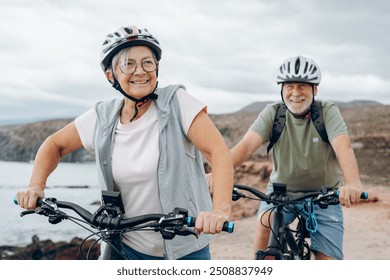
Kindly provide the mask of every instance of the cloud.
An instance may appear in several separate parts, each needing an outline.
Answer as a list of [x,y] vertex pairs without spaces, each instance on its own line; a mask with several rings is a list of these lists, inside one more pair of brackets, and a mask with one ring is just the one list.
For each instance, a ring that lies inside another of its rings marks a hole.
[[[390,80],[388,68],[390,40],[387,35],[390,25],[387,16],[390,10],[389,2],[379,0],[368,3],[362,0],[354,1],[353,5],[346,0],[312,1],[221,0],[209,1],[156,1],[152,0],[136,1],[117,0],[108,2],[100,0],[58,1],[37,0],[33,3],[27,0],[11,1],[0,2],[0,61],[2,68],[0,79],[0,96],[3,100],[1,118],[12,118],[21,115],[32,116],[36,108],[40,108],[39,115],[50,117],[62,114],[80,114],[97,101],[117,96],[106,80],[99,66],[99,51],[105,35],[116,30],[119,26],[131,24],[146,28],[160,40],[163,50],[160,68],[160,85],[181,83],[186,85],[188,90],[208,105],[210,113],[226,113],[238,110],[252,102],[259,100],[275,100],[279,98],[279,89],[275,82],[275,73],[280,63],[287,57],[300,54],[314,58],[320,66],[323,76],[320,92],[324,98],[343,98],[343,102],[355,99],[370,99],[389,104]],[[14,109],[4,109],[6,104]]]
[[386,104],[390,104],[389,91],[390,85],[390,81],[377,76],[371,74],[365,75],[349,75],[335,76],[329,73],[326,73],[327,78],[328,82],[324,85],[321,85],[321,92],[326,92],[326,98],[329,99],[342,101],[359,100],[375,100]]

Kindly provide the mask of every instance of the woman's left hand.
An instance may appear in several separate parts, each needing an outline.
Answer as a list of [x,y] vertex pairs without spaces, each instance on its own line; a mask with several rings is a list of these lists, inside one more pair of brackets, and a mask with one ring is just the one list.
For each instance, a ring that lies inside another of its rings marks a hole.
[[229,219],[230,211],[228,211],[221,209],[213,209],[212,211],[206,212],[200,212],[196,220],[195,228],[198,234],[198,235],[203,232],[203,233],[210,234],[216,234],[221,232],[223,227],[223,224]]

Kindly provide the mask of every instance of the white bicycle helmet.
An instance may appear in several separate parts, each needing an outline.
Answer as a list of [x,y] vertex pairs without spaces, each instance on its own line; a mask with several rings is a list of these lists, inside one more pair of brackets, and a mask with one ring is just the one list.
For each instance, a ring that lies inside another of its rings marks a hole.
[[121,50],[128,47],[137,46],[145,46],[150,47],[156,57],[158,62],[161,58],[162,51],[158,40],[154,36],[149,33],[147,29],[143,28],[138,28],[135,26],[127,26],[125,27],[121,27],[116,31],[107,35],[105,40],[102,45],[101,54],[101,66],[104,72],[110,67],[113,57]]
[[289,82],[302,82],[317,85],[321,82],[321,74],[320,69],[314,60],[301,56],[297,56],[295,57],[290,57],[285,60],[280,67],[277,77],[277,84]]

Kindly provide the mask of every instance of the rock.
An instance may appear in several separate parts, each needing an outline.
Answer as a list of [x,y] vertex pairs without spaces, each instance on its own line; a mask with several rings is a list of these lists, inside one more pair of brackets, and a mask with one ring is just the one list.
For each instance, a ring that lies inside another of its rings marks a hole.
[[[250,186],[262,191],[265,191],[272,169],[272,161],[263,161],[259,162],[255,161],[246,161],[235,169],[235,183]],[[259,203],[260,202],[257,200],[241,199],[232,203],[232,220],[237,220],[255,215],[257,211]]]
[[[57,242],[55,243],[50,240],[41,241],[35,234],[32,238],[32,243],[24,247],[2,246],[0,248],[0,259],[9,260],[79,260],[84,259],[80,251],[80,246],[83,240],[77,237],[72,239],[69,243],[64,241]],[[96,244],[90,251],[88,259],[96,260],[100,254],[100,244]],[[87,255],[88,250],[95,241],[96,240],[90,239],[83,243],[83,254]]]

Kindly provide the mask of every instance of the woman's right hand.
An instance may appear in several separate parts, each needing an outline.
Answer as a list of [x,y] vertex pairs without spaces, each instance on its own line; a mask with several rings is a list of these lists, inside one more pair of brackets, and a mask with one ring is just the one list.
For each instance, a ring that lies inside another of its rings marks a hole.
[[35,209],[37,206],[37,202],[38,198],[44,198],[45,195],[43,190],[42,187],[36,186],[31,186],[26,189],[19,191],[16,196],[17,197],[18,205],[22,208],[26,209],[31,210]]

